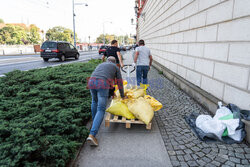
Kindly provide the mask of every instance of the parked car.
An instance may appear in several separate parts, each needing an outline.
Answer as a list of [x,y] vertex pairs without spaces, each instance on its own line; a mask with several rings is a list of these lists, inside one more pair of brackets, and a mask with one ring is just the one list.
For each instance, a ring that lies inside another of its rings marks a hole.
[[107,48],[108,48],[108,46],[102,45],[99,50],[99,54],[104,54],[105,53]]
[[80,55],[77,49],[70,43],[62,41],[46,41],[41,45],[40,55],[46,63],[49,59],[53,58],[57,58],[61,61],[65,61],[67,59],[65,58],[70,58],[72,57],[76,59],[79,59],[79,55]]

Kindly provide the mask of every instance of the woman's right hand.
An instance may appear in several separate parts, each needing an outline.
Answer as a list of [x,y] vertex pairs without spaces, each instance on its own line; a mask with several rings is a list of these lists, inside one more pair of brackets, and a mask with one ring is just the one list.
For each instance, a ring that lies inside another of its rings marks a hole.
[[124,64],[122,63],[120,63],[122,69],[124,66]]

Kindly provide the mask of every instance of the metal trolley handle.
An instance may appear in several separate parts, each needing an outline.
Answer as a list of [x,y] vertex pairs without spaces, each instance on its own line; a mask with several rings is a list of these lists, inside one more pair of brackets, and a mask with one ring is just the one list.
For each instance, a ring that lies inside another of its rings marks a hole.
[[[125,66],[121,68],[122,71],[126,73],[133,73],[134,72],[136,68],[135,69],[135,65],[131,64],[126,64],[128,65],[123,65]],[[130,71],[130,67],[132,67],[132,71]]]

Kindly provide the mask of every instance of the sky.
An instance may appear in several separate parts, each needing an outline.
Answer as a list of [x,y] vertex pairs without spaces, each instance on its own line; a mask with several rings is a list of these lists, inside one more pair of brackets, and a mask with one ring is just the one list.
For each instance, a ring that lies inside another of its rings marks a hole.
[[[126,35],[135,34],[135,26],[131,25],[131,21],[132,17],[135,21],[135,14],[134,10],[135,0],[75,0],[75,3],[86,3],[88,4],[87,8],[85,5],[75,5],[75,10],[76,32],[79,38],[83,41],[89,42],[89,35],[91,42],[95,41],[96,37],[103,33],[103,24],[104,26],[104,32],[110,34],[122,35]],[[16,23],[35,24],[41,29],[45,31],[55,26],[62,26],[68,28],[73,29],[73,23],[72,0],[0,0],[0,16],[4,21],[6,23]]]

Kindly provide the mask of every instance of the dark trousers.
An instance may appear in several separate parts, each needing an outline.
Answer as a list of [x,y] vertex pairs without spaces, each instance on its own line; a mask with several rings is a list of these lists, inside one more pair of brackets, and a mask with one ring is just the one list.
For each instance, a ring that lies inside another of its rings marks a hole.
[[[140,86],[140,83],[147,84],[148,84],[147,75],[149,70],[149,66],[140,66],[140,65],[136,67],[136,71],[137,85]],[[144,82],[141,82],[142,81]]]

